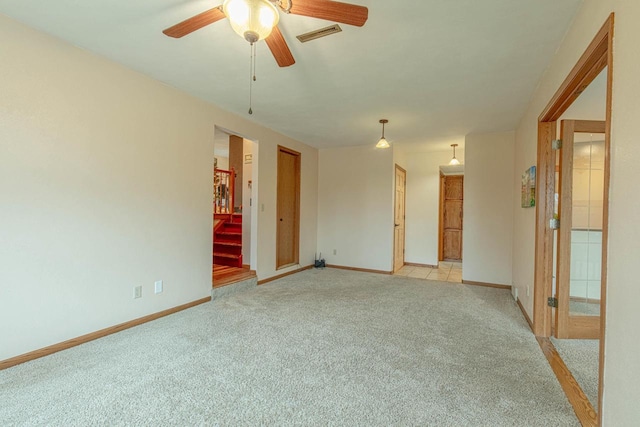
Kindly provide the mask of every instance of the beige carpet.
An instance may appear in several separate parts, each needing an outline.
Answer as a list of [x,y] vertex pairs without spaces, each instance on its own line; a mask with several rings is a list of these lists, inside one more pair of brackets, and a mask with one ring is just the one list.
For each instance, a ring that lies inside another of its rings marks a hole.
[[508,291],[371,274],[327,269],[308,271],[240,293],[23,365],[0,372],[0,426],[46,425],[65,426],[84,425],[243,425],[306,425],[565,426],[579,425],[558,383]]
[[551,340],[565,364],[572,374],[596,411],[598,411],[598,393],[599,371],[599,340],[558,339],[552,337]]

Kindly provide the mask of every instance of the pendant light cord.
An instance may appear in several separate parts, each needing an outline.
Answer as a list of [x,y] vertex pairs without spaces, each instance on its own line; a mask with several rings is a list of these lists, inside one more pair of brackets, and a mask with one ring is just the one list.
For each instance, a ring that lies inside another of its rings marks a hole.
[[250,63],[250,82],[249,105],[249,109],[248,114],[253,115],[252,106],[252,84],[256,79],[256,44],[251,42],[250,49],[250,54],[251,58]]

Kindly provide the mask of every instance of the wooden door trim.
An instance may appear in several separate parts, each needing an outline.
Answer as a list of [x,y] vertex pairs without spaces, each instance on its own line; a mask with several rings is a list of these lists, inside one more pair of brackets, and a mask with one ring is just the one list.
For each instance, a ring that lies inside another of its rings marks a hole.
[[[555,158],[551,149],[551,142],[556,136],[556,122],[600,72],[607,66],[606,124],[605,137],[605,181],[604,194],[603,229],[601,298],[599,371],[599,408],[602,408],[602,401],[604,381],[605,336],[606,320],[606,281],[607,276],[609,199],[611,114],[612,96],[612,86],[614,69],[613,58],[613,43],[615,14],[612,12],[567,77],[556,92],[538,118],[538,164],[536,204],[535,263],[534,276],[534,334],[540,337],[551,337],[551,308],[547,306],[547,297],[552,295],[553,233],[549,226],[549,219],[553,217],[553,191],[555,176]],[[597,416],[602,423],[602,409]]]
[[443,243],[444,235],[444,218],[445,182],[446,178],[443,172],[440,170],[440,185],[439,208],[439,215],[438,238],[438,261],[444,261],[444,247]]
[[[406,178],[407,174],[406,170],[397,164],[395,164],[394,175],[394,219],[393,236],[392,269],[393,274],[397,271],[395,263],[396,259],[395,255],[396,253],[395,228],[396,204],[397,190],[396,192],[397,186],[396,180],[397,172],[399,169],[404,175],[404,193],[403,208],[403,212],[405,212],[405,219],[406,217]],[[405,260],[404,246],[406,246],[406,220],[404,220],[404,230],[402,239],[403,241],[403,254],[402,261],[404,266]]]
[[561,151],[560,161],[560,192],[558,204],[558,210],[560,214],[560,223],[568,225],[557,230],[556,292],[558,300],[558,307],[555,311],[555,334],[557,338],[562,339],[569,338],[569,310],[571,257],[571,239],[572,231],[570,226],[572,222],[573,208],[572,204],[573,198],[573,143],[575,128],[575,120],[562,120],[561,125],[561,139],[567,138],[571,141],[564,144]]
[[279,203],[277,202],[278,198],[277,190],[279,187],[279,175],[276,171],[276,271],[294,265],[299,265],[299,255],[300,217],[300,198],[301,176],[301,153],[284,146],[278,145],[277,150],[278,154],[282,152],[296,156],[295,169],[295,204],[294,227],[294,262],[282,265],[278,265],[279,243],[280,222],[278,219],[281,213]]

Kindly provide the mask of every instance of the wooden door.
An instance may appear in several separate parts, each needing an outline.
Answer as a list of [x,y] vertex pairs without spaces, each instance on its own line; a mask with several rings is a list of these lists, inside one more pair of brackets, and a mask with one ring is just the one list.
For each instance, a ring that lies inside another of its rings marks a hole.
[[405,260],[404,256],[405,252],[405,209],[406,187],[406,171],[396,164],[395,169],[395,191],[394,214],[394,256],[393,269],[394,273],[403,267]]
[[300,217],[300,184],[301,154],[292,150],[279,146],[278,150],[277,171],[277,227],[276,250],[276,269],[299,264],[299,239]]
[[555,334],[557,338],[571,338],[594,339],[600,338],[600,305],[603,285],[606,279],[606,240],[602,238],[606,233],[608,225],[604,211],[608,204],[606,188],[608,188],[608,158],[605,154],[605,121],[562,120],[561,125],[561,141],[559,169],[558,204],[558,212],[560,224],[557,234],[556,273],[556,290],[557,308],[555,312]]
[[444,176],[441,197],[441,247],[442,251],[440,260],[454,260],[458,261],[462,260],[462,241],[463,219],[463,176]]

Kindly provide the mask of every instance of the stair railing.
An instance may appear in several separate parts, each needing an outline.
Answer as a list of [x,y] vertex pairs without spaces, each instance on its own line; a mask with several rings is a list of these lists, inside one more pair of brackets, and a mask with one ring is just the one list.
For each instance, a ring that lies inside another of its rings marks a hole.
[[215,168],[214,171],[214,213],[220,213],[229,214],[234,212],[234,198],[235,176],[236,174],[234,169],[226,170]]

